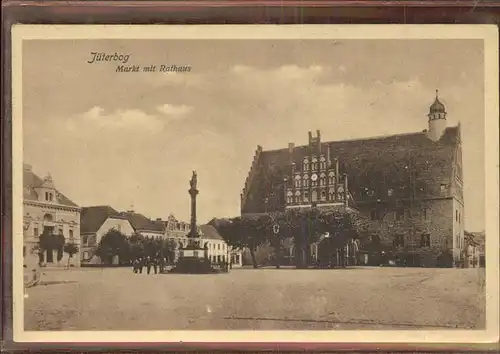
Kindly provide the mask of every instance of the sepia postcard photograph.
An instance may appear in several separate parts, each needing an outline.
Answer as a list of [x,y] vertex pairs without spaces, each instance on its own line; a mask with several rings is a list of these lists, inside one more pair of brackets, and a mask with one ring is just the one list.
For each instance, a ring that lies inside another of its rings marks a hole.
[[494,26],[475,25],[153,26],[68,26],[16,25],[13,29],[13,154],[14,340],[24,342],[123,342],[133,340],[164,342],[290,341],[326,342],[497,342],[499,325],[498,150],[498,29]]

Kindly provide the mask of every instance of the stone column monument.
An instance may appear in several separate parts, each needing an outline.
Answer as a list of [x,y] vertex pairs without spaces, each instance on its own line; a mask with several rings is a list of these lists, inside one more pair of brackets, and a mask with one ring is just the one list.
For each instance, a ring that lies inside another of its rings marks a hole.
[[188,244],[181,251],[181,257],[187,257],[204,258],[204,248],[200,244],[200,236],[198,232],[196,210],[196,199],[199,192],[197,188],[197,175],[196,171],[193,171],[191,180],[190,181],[190,187],[189,192],[191,199],[191,211],[190,226],[190,230],[187,236],[188,240]]
[[199,192],[197,188],[197,175],[196,171],[193,171],[191,179],[189,192],[191,199],[191,211],[190,230],[187,236],[188,240],[187,245],[180,249],[180,256],[175,266],[170,272],[175,273],[200,274],[205,273],[216,273],[217,271],[213,269],[206,255],[206,250],[201,244],[200,235],[198,231],[196,212],[196,199]]

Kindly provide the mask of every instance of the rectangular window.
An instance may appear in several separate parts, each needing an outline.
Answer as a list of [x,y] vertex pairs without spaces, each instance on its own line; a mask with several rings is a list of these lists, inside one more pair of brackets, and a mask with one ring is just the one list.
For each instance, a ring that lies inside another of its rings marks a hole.
[[421,247],[430,247],[430,234],[426,233],[421,235]]
[[447,185],[445,184],[441,184],[440,189],[441,193],[446,193],[447,189]]
[[38,228],[34,228],[33,231],[35,237],[38,237],[39,235],[39,229]]
[[59,228],[58,233],[61,235],[63,235],[63,229],[61,228]]
[[220,244],[219,242],[217,249],[220,250]]
[[458,210],[456,210],[456,221],[458,221]]
[[74,237],[73,230],[69,230],[69,238],[72,240]]
[[423,208],[422,211],[422,218],[426,221],[430,221],[431,217],[430,209],[428,208]]
[[372,210],[370,214],[371,220],[378,220],[380,219],[380,215],[378,211],[379,210]]
[[394,246],[397,247],[404,247],[404,234],[396,234],[395,237],[394,242]]

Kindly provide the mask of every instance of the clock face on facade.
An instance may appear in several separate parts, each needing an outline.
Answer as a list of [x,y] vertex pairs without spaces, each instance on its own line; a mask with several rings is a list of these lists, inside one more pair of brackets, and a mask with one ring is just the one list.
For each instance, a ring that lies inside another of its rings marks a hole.
[[314,174],[311,176],[311,180],[313,181],[316,181],[318,177],[316,174]]

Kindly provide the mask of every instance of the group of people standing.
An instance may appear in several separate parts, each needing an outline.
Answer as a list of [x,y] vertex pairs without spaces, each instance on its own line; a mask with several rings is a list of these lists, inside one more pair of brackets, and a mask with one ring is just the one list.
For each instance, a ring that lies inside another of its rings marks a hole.
[[148,256],[146,257],[138,257],[133,263],[133,272],[136,273],[142,274],[143,272],[143,268],[146,268],[147,275],[151,274],[151,270],[153,270],[155,275],[156,274],[160,271],[162,271],[162,266],[167,263],[165,261],[161,263],[161,259],[155,258],[153,258]]

